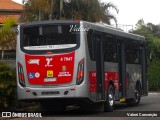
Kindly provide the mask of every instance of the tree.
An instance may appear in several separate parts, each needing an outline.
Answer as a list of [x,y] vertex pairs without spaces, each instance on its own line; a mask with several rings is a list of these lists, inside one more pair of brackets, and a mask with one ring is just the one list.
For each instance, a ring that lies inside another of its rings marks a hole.
[[[6,63],[0,61],[0,96],[1,94],[0,101],[0,108],[1,110],[5,110],[7,108],[11,106],[14,97],[14,93],[16,89],[16,81],[15,83],[16,78],[16,74],[14,69],[10,69],[12,68]],[[0,30],[0,46],[2,49],[2,60],[3,58],[3,50],[6,48],[10,48],[11,46],[15,48],[16,44],[16,35],[15,30],[11,29],[12,26],[16,23],[14,19],[10,18],[8,18],[5,22]]]
[[135,31],[133,32],[146,36],[144,35],[151,34],[159,38],[160,38],[160,25],[155,25],[151,23],[149,23],[145,24],[143,19],[141,19],[137,22],[136,26],[136,30],[133,30]]
[[101,16],[103,15],[99,12],[101,12],[100,5],[98,1],[99,0],[86,0],[88,1],[82,0],[73,0],[69,3],[71,4],[65,4],[64,7],[64,18],[69,19],[79,19],[92,22],[96,22],[99,21],[100,16]]
[[0,29],[0,46],[2,50],[2,59],[3,57],[4,49],[7,48],[12,48],[10,47],[15,48],[16,44],[16,35],[15,30],[11,29],[11,27],[15,24],[15,20],[11,18],[8,18],[5,22],[2,27],[2,29]]
[[138,30],[144,28],[146,26],[143,19],[142,19],[138,20],[138,22],[136,24],[136,30]]
[[15,69],[12,69],[7,63],[1,62],[0,63],[0,96],[1,94],[0,101],[0,110],[5,110],[10,107],[11,107],[13,102],[15,98],[15,94],[14,94],[16,90],[16,73]]
[[24,20],[27,21],[40,21],[44,20],[49,19],[50,3],[49,4],[50,0],[23,0],[24,8],[26,11],[24,14]]
[[92,22],[99,22],[101,21],[110,24],[110,20],[113,19],[117,24],[117,20],[115,16],[111,13],[109,8],[111,8],[115,9],[118,14],[118,9],[114,4],[110,3],[106,4],[104,3],[100,3],[99,0],[69,0],[69,2],[66,1],[68,0],[24,0],[24,7],[26,12],[25,13],[24,17],[26,21],[36,21],[56,19],[68,19],[66,20],[75,19],[79,19]]
[[117,25],[117,20],[115,16],[110,12],[110,8],[111,8],[115,9],[118,14],[119,9],[118,11],[118,9],[114,4],[110,3],[106,4],[107,3],[101,3],[97,0],[73,0],[69,5],[65,5],[64,8],[65,14],[64,12],[64,17],[70,19],[81,19],[86,21],[95,22],[100,22],[100,21],[104,22],[108,24],[110,24],[110,20],[113,19],[114,19],[114,20]]
[[114,15],[110,12],[110,8],[114,9],[117,13],[118,15],[119,9],[118,10],[117,6],[114,5],[114,4],[110,2],[107,4],[102,3],[101,8],[102,6],[103,17],[102,21],[107,23],[110,24],[112,24],[109,22],[113,19],[115,22],[117,26],[117,18],[114,16],[116,15]]

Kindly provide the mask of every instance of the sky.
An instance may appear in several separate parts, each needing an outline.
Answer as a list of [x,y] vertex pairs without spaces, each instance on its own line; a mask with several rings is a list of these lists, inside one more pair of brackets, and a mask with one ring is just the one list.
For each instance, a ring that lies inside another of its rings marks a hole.
[[11,0],[16,2],[22,4],[22,1],[24,0]]
[[[111,9],[111,13],[112,11],[114,15],[116,15],[118,22],[119,25],[130,25],[134,27],[135,27],[135,25],[138,21],[139,20],[143,18],[144,22],[146,23],[150,22],[154,24],[160,24],[160,13],[159,15],[160,9],[160,0],[100,0],[103,2],[107,2],[105,3],[111,2],[118,7],[119,11],[119,12],[117,15],[115,11]],[[22,0],[12,0],[17,2],[19,3],[22,3]],[[111,23],[114,24],[116,24],[112,21]]]
[[119,11],[120,12],[116,15],[116,12],[112,10],[114,14],[115,14],[118,20],[118,24],[127,25],[135,25],[138,21],[139,20],[143,18],[144,22],[146,23],[150,22],[154,24],[160,24],[160,13],[159,15],[160,7],[160,0],[102,0],[100,1],[107,2],[111,2],[118,7]]

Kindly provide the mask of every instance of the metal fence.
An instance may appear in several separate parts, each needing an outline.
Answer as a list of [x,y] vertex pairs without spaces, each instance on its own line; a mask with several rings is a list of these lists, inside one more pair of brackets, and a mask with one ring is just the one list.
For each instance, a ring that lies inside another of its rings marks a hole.
[[16,58],[16,50],[6,50],[2,51],[1,49],[0,54],[0,60],[15,60]]
[[0,62],[4,62],[8,64],[10,64],[11,67],[14,68],[16,67],[16,50],[6,50],[2,51],[1,49],[0,54]]

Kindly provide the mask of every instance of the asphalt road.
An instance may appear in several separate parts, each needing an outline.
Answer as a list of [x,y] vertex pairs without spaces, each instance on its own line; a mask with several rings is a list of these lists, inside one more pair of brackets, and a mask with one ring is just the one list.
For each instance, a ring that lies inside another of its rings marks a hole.
[[[63,112],[64,113],[50,113],[48,116],[40,118],[13,118],[13,120],[44,120],[76,120],[99,120],[97,119],[104,120],[159,120],[160,118],[160,97],[160,93],[150,92],[148,96],[144,97],[141,98],[141,102],[139,106],[133,107],[129,107],[125,104],[116,104],[114,112],[105,112],[107,113],[101,112],[86,112],[78,111],[78,108],[76,109],[71,110]],[[141,116],[144,115],[143,117]],[[155,117],[158,116],[159,116],[159,117]],[[134,118],[133,116],[134,114]],[[129,116],[131,117],[128,117]],[[152,116],[154,117],[151,117]]]

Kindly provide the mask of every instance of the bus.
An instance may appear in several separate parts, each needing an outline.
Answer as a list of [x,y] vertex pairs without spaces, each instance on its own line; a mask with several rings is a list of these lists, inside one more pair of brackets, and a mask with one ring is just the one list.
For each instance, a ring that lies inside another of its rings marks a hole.
[[101,105],[104,111],[113,111],[116,101],[123,103],[127,103],[128,105],[135,106],[139,104],[142,96],[148,96],[148,90],[146,58],[146,49],[145,51],[146,44],[145,37],[125,32],[124,31],[111,26],[98,23],[94,23],[78,20],[54,20],[52,21],[43,21],[34,23],[22,23],[17,28],[17,46],[16,55],[17,77],[17,83],[18,99],[25,101],[39,101],[43,109],[49,110],[56,110],[59,108],[65,109],[67,105],[74,104],[89,106],[98,104]]

